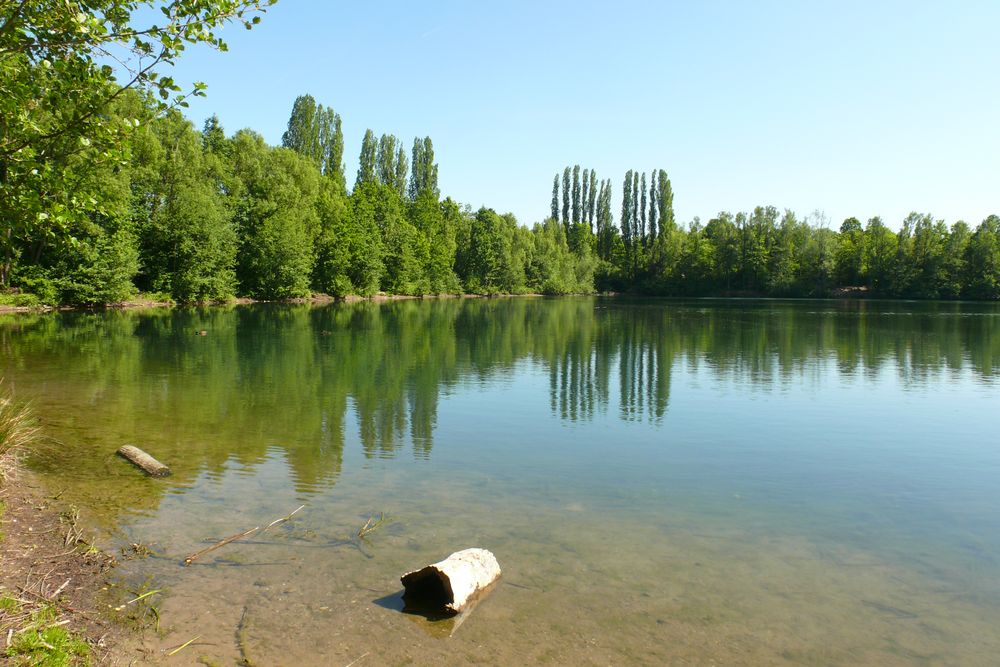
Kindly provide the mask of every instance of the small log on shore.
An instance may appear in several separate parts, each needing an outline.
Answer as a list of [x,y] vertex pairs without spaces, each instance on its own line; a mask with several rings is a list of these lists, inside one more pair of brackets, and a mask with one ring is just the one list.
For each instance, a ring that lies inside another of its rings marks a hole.
[[460,612],[476,599],[476,594],[488,587],[500,577],[501,571],[495,556],[489,551],[481,548],[470,548],[452,554],[444,560],[405,574],[400,578],[405,590],[404,597],[406,603],[425,610],[456,614]]
[[156,477],[164,477],[171,474],[170,468],[137,447],[130,445],[124,445],[117,450],[117,454],[125,458],[143,470],[151,476]]

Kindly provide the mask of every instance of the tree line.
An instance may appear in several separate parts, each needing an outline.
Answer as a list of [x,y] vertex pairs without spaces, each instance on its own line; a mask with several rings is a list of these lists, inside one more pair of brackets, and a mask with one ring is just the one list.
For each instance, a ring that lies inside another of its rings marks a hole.
[[576,166],[554,175],[550,219],[562,222],[574,251],[586,247],[598,261],[594,273],[596,290],[679,296],[741,296],[818,297],[845,295],[932,299],[1000,299],[1000,217],[991,214],[974,229],[962,220],[950,226],[928,214],[912,213],[904,219],[898,231],[891,231],[879,217],[871,217],[864,226],[856,217],[847,218],[836,231],[819,211],[802,217],[787,209],[761,205],[748,212],[721,212],[704,224],[698,216],[685,226],[675,222],[672,185],[665,170],[627,171],[622,180],[620,218],[615,225],[611,207],[612,180],[597,180],[594,170]]
[[[338,297],[349,295],[543,292],[550,294],[592,291],[594,261],[587,252],[571,252],[563,226],[543,223],[525,229],[513,216],[484,208],[475,212],[440,194],[433,142],[430,137],[415,138],[409,151],[395,135],[365,131],[354,188],[347,190],[343,161],[344,140],[341,117],[306,94],[295,100],[280,147],[271,147],[252,129],[228,135],[216,115],[207,120],[199,132],[178,110],[169,110],[134,129],[126,138],[127,159],[106,163],[69,162],[70,176],[79,180],[96,204],[88,214],[68,221],[58,234],[14,234],[7,249],[12,262],[3,287],[14,287],[47,303],[99,304],[125,301],[139,291],[183,302],[217,301],[239,296],[265,300],[297,298],[320,292]],[[109,109],[124,120],[152,115],[152,101],[140,93],[126,90]]]
[[990,216],[974,229],[962,221],[949,226],[929,215],[910,214],[894,232],[875,216],[865,223],[850,217],[835,232],[820,213],[804,217],[768,205],[680,225],[675,220],[672,186],[666,170],[628,170],[621,181],[621,210],[616,222],[612,207],[613,183],[590,168],[567,167],[553,178],[550,217],[528,229],[512,216],[484,207],[474,211],[441,194],[432,138],[416,136],[408,150],[397,136],[365,131],[352,189],[347,188],[342,121],[338,113],[305,94],[295,100],[280,146],[271,146],[250,129],[228,134],[214,115],[198,130],[176,109],[158,113],[150,95],[128,90],[109,106],[122,126],[137,118],[152,118],[126,134],[125,159],[103,161],[67,160],[61,177],[87,196],[84,215],[71,216],[45,234],[30,225],[3,240],[9,264],[3,283],[44,303],[98,304],[121,302],[140,292],[181,302],[220,301],[242,296],[262,300],[301,298],[320,292],[337,297],[374,294],[529,293],[561,294],[607,291],[683,296],[724,295],[819,297],[845,293],[908,298],[1000,299],[1000,218]]
[[[920,298],[1000,299],[1000,217],[990,216],[974,228],[961,220],[949,226],[929,215],[910,214],[895,233],[880,218],[846,220],[834,231],[822,215],[801,216],[769,206],[677,224],[671,184],[665,169],[625,172],[621,185],[621,212],[616,222],[611,201],[617,186],[591,168],[568,167],[554,176],[549,217],[527,229],[512,216],[484,207],[474,211],[441,194],[432,139],[416,137],[410,149],[395,135],[366,131],[352,188],[344,171],[344,137],[340,114],[305,94],[295,101],[280,147],[270,146],[252,129],[228,134],[214,116],[198,131],[179,111],[205,87],[197,82],[188,92],[161,70],[193,43],[226,49],[214,30],[232,22],[251,29],[274,0],[101,1],[85,6],[45,0],[0,8],[0,303],[105,304],[130,299],[138,290],[182,302],[226,300],[235,296],[269,299],[303,298],[317,292],[335,295],[481,293],[583,293],[597,290],[669,295],[827,296],[844,293]],[[104,62],[106,53],[116,53],[119,72]],[[162,14],[137,10],[159,6]]]

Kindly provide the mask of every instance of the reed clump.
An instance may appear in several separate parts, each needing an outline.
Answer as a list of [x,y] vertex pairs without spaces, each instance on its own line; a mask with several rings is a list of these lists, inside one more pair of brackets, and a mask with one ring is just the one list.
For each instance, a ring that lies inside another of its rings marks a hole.
[[28,405],[16,401],[9,387],[5,385],[0,377],[0,460],[5,459],[11,454],[17,451],[28,447],[40,437],[40,431]]

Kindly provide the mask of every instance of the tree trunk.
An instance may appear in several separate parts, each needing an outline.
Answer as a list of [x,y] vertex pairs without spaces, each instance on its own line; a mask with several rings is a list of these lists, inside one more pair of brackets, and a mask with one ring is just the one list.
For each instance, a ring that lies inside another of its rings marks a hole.
[[437,611],[458,614],[477,598],[477,594],[486,589],[501,576],[501,571],[495,556],[485,549],[469,548],[452,554],[445,560],[405,574],[400,578],[405,590],[404,597],[408,606],[413,605],[427,611]]

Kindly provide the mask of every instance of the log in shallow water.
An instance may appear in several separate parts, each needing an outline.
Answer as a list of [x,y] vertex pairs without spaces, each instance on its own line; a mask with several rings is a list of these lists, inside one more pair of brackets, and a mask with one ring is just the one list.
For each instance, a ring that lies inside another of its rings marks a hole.
[[142,469],[150,475],[156,477],[164,477],[171,474],[170,468],[142,450],[132,445],[124,445],[117,450],[117,454],[125,458]]
[[487,590],[502,574],[495,556],[490,551],[479,548],[470,548],[452,554],[444,560],[405,574],[400,578],[405,590],[404,599],[408,605],[428,611],[438,611],[456,614],[462,611],[475,599],[476,595]]

